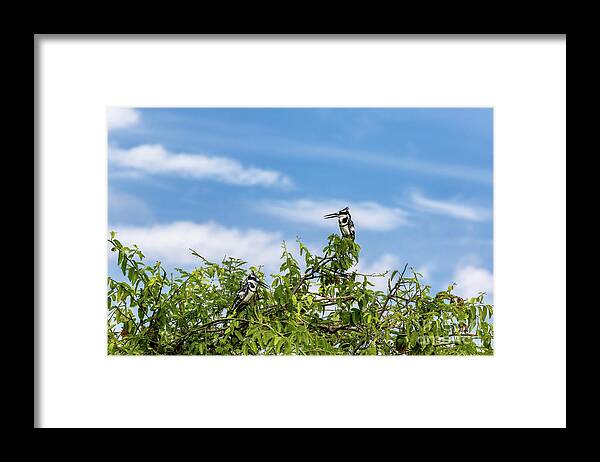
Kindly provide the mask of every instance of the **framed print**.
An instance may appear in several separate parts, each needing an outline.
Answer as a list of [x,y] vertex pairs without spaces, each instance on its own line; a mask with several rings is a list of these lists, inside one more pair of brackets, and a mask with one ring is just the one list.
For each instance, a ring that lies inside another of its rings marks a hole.
[[[35,267],[35,427],[369,427],[566,427],[566,36],[395,36],[371,37],[63,36],[35,36]],[[456,405],[470,412],[441,412]],[[329,413],[332,403],[349,403]]]

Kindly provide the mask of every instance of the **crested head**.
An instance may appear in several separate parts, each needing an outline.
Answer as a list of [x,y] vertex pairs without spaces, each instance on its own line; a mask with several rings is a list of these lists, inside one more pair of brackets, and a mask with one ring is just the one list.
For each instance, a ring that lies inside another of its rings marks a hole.
[[263,287],[268,288],[267,284],[265,282],[261,281],[257,274],[255,273],[251,270],[248,276],[247,277],[247,281],[255,284],[253,284],[253,286],[257,286],[259,285]]

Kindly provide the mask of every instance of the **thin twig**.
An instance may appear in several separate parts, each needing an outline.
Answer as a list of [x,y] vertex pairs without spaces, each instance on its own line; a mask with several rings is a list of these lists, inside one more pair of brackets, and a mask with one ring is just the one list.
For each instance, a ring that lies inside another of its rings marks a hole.
[[403,281],[403,277],[405,273],[408,263],[406,263],[404,268],[398,280],[394,286],[391,292],[389,293],[388,294],[381,310],[380,309],[380,314],[384,312],[390,300],[395,294]]

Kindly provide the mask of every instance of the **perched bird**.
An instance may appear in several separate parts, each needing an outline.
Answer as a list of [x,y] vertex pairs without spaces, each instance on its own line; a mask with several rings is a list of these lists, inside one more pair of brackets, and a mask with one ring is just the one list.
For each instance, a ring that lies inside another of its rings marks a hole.
[[343,237],[349,237],[354,240],[355,238],[355,231],[354,224],[351,218],[350,212],[348,207],[345,208],[335,213],[331,213],[324,216],[324,219],[337,218],[338,220],[339,227]]
[[251,271],[247,278],[241,283],[240,288],[237,293],[234,301],[232,307],[232,313],[235,313],[240,307],[248,305],[255,297],[258,290],[258,286],[260,285],[266,288],[268,287],[264,282],[260,281],[258,277],[255,273]]

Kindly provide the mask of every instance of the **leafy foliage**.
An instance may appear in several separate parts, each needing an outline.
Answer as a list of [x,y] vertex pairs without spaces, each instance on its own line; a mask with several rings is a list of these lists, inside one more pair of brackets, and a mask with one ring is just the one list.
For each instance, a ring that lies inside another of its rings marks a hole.
[[[335,355],[470,355],[493,354],[492,306],[484,302],[484,294],[466,300],[454,295],[452,285],[445,291],[432,295],[429,286],[422,283],[420,274],[407,269],[379,274],[365,274],[352,270],[359,258],[360,246],[352,240],[331,234],[322,255],[314,255],[298,240],[301,263],[282,245],[280,273],[272,274],[269,289],[260,287],[258,300],[232,314],[231,307],[241,283],[246,278],[245,261],[228,257],[220,263],[210,262],[195,251],[190,249],[199,260],[199,266],[189,272],[176,267],[176,275],[168,275],[159,261],[150,266],[144,262],[145,257],[138,246],[126,247],[111,233],[110,242],[125,281],[108,278],[108,353],[120,355],[256,355],[260,354]],[[385,278],[387,291],[376,290],[373,278]],[[259,268],[249,267],[264,281],[265,274]]]

